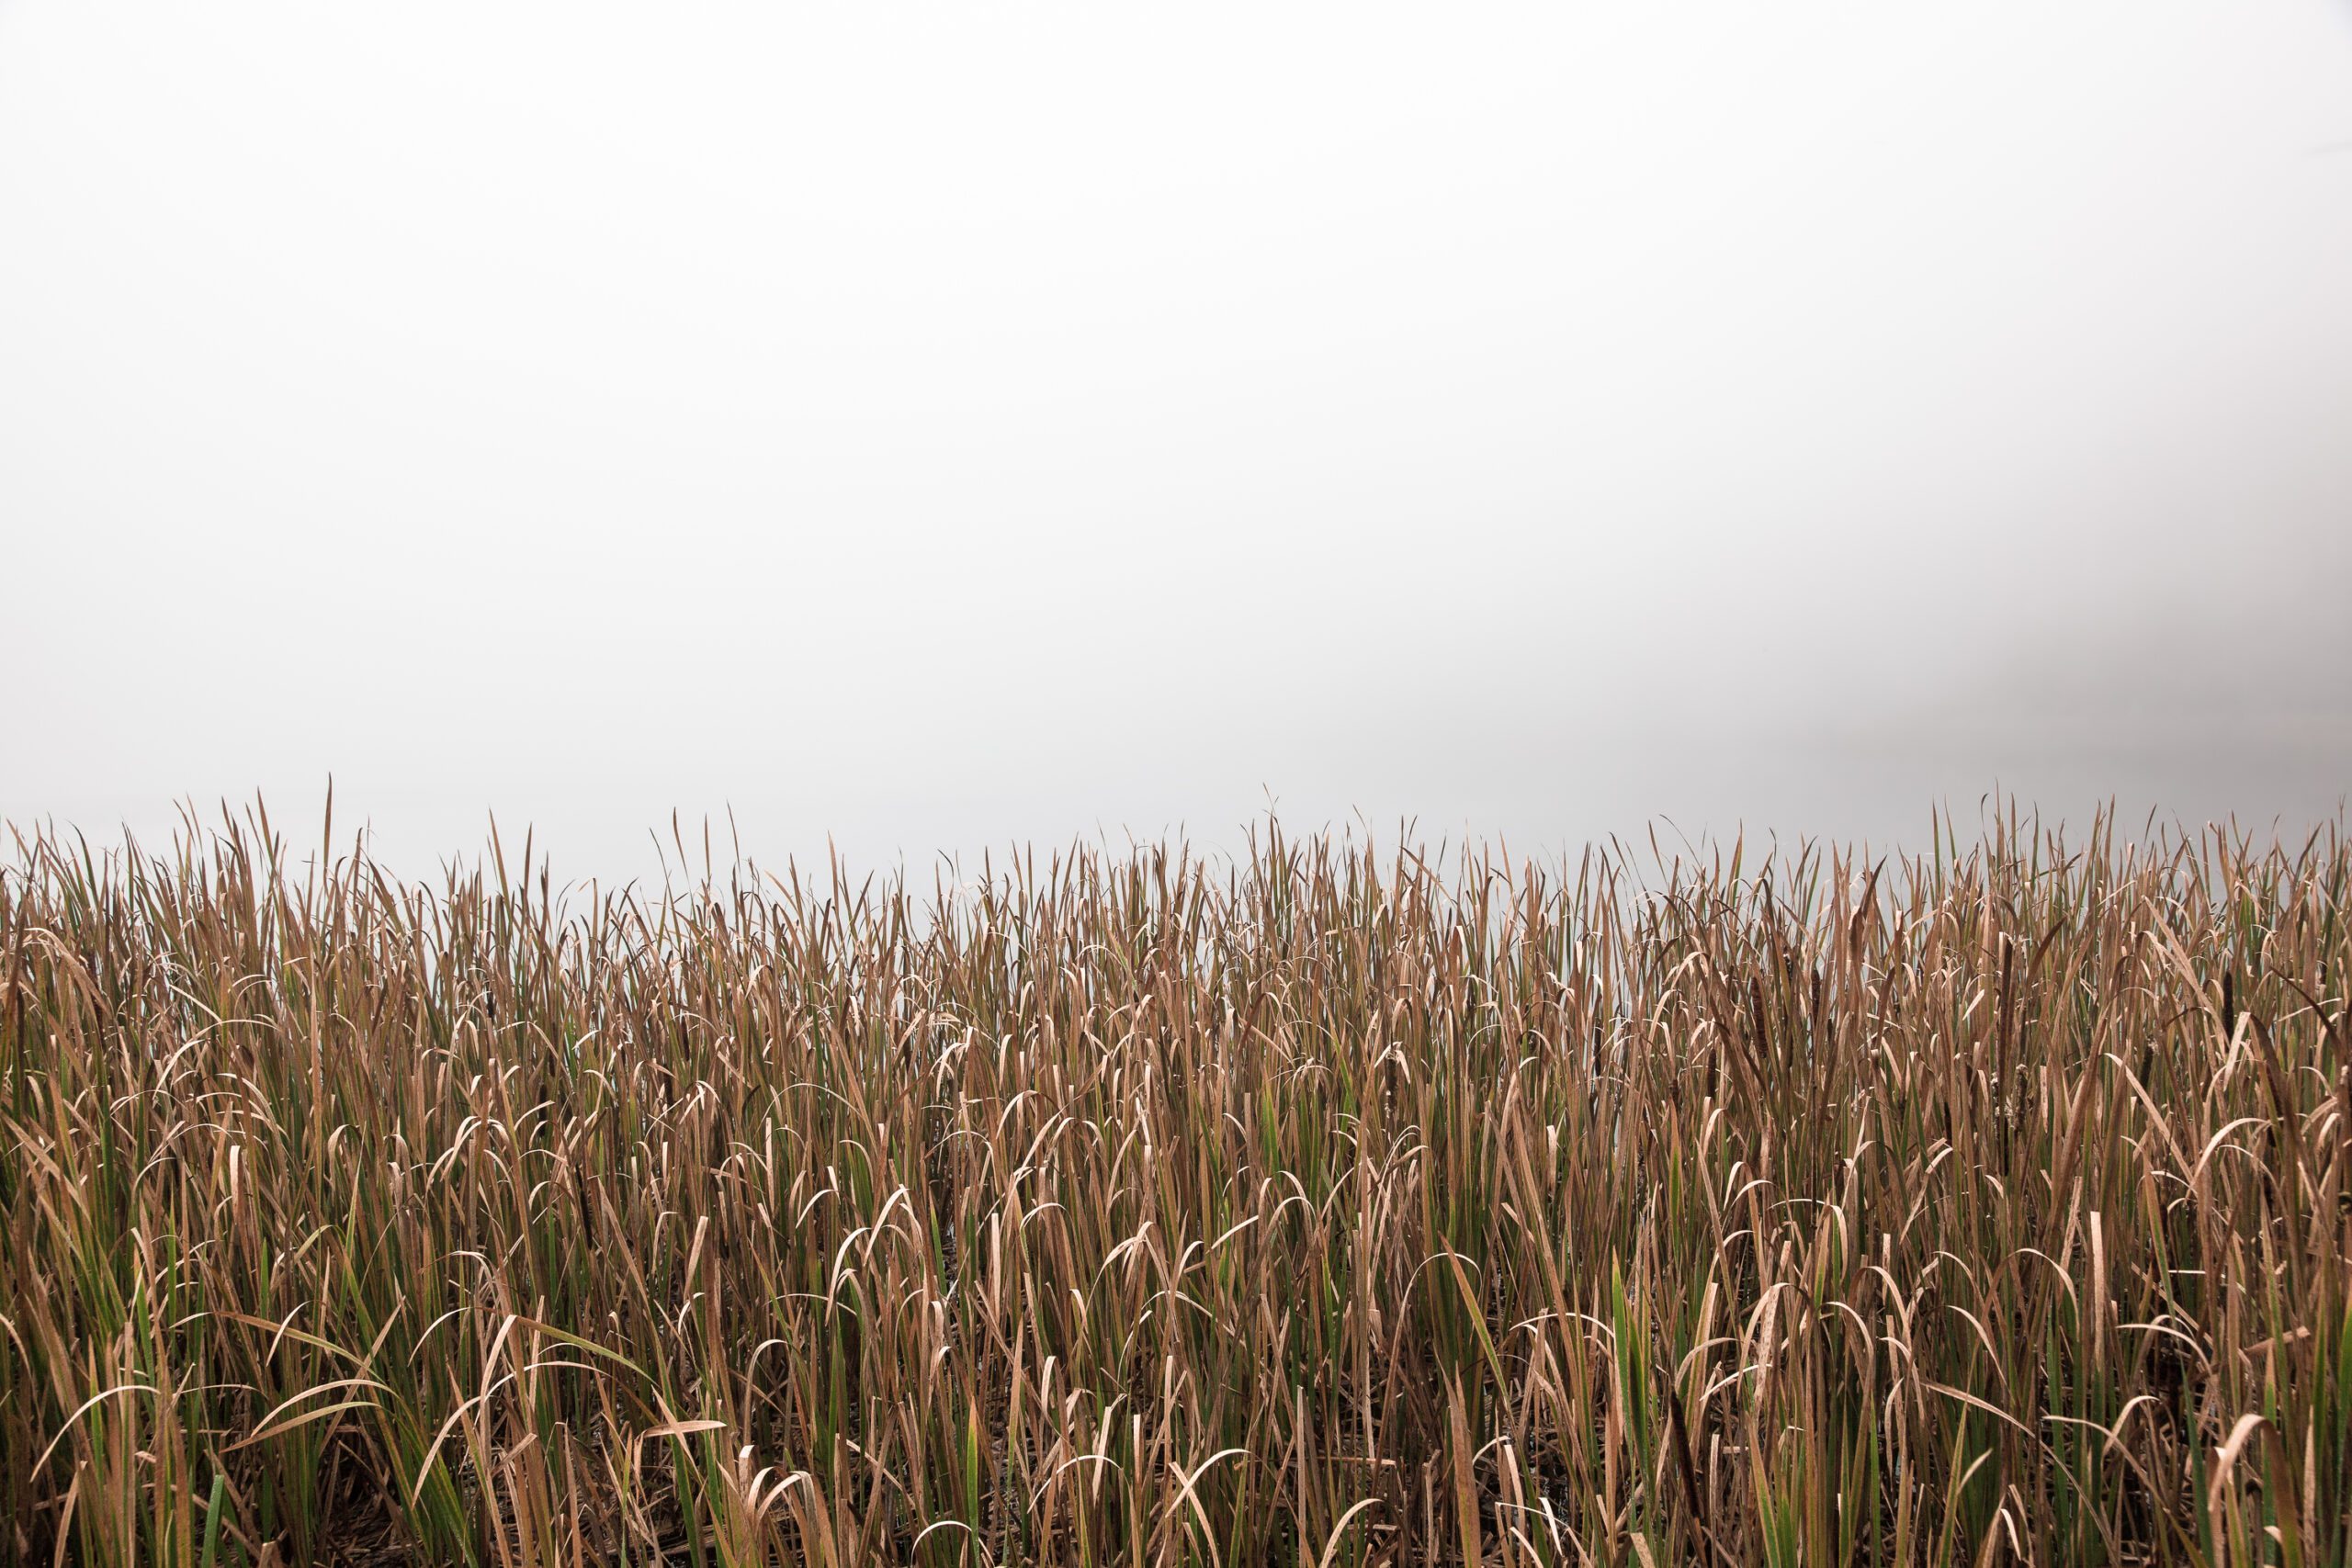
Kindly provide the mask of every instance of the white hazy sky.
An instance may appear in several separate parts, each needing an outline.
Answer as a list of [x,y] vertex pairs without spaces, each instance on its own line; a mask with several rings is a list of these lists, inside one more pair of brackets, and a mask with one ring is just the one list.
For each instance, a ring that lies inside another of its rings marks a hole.
[[732,811],[763,860],[840,843],[855,860],[1182,824],[1216,842],[1274,800],[1294,827],[1363,818],[1557,849],[1651,820],[1920,838],[1936,800],[1969,818],[1996,784],[2071,815],[2094,799],[2293,827],[2334,812],[2352,781],[2352,9],[2339,0],[1475,7],[177,6],[0,2],[0,816],[158,831],[176,799],[267,795],[280,817],[314,822],[324,784],[412,869],[532,822],[565,874],[643,870],[651,823]]

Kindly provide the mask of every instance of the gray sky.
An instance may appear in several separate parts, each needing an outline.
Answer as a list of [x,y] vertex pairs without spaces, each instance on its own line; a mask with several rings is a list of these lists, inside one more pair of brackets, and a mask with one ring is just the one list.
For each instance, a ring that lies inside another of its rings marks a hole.
[[566,874],[644,870],[650,824],[727,810],[763,860],[840,842],[857,860],[1184,823],[1216,843],[1274,799],[1295,827],[1363,817],[1556,849],[1667,816],[1691,833],[1751,826],[1918,839],[1938,799],[1969,816],[1996,784],[2067,814],[2109,794],[2132,809],[2308,823],[2352,783],[2352,7],[2316,1],[1469,7],[153,6],[0,2],[0,604],[6,606],[0,815],[159,831],[176,799],[267,795],[282,818],[313,823],[324,784],[410,869],[533,822]]

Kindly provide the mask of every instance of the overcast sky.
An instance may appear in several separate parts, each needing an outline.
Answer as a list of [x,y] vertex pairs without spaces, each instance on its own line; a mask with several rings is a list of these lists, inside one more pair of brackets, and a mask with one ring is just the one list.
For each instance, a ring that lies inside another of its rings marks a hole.
[[644,870],[651,824],[728,811],[763,860],[839,843],[856,860],[1185,825],[1215,842],[1273,802],[1296,828],[1363,818],[1557,850],[1649,822],[1921,838],[1936,801],[1969,818],[1996,784],[2069,815],[2110,794],[2131,809],[2307,825],[2352,788],[2352,7],[2319,1],[1475,7],[168,6],[0,2],[0,816],[158,832],[176,799],[250,796],[312,823],[325,785],[412,870],[530,822],[567,874]]

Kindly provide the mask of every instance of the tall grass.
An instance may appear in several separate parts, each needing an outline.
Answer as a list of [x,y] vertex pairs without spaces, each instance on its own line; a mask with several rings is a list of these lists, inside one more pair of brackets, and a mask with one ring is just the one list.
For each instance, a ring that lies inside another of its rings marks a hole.
[[2125,843],[2103,822],[2075,846],[2010,819],[1913,859],[1596,854],[1548,871],[1476,852],[1444,863],[1268,830],[1233,864],[1169,847],[1021,858],[959,889],[721,873],[678,895],[556,893],[542,864],[492,860],[429,891],[391,880],[358,852],[290,852],[257,815],[148,859],[34,834],[0,886],[0,1554],[28,1562],[1171,1563],[1826,1564],[2352,1562],[2347,851],[2335,831],[2286,848],[2218,835]]

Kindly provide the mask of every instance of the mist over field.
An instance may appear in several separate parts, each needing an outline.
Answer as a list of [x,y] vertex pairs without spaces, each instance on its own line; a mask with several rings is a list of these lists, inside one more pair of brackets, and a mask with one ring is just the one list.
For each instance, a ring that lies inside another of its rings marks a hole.
[[178,802],[267,797],[288,822],[315,818],[327,783],[390,862],[417,870],[528,823],[570,875],[647,874],[653,823],[734,820],[757,852],[921,864],[935,851],[1175,829],[1224,843],[1261,813],[1560,851],[1651,824],[1917,839],[1937,804],[1969,818],[1995,788],[2072,819],[2110,796],[2127,815],[2299,826],[2335,814],[2352,773],[2352,22],[2322,4],[1704,9],[1693,17],[1194,12],[1181,25],[1063,9],[940,17],[411,7],[373,17],[280,6],[169,13],[32,4],[0,10],[0,531],[13,672],[0,739],[0,816],[164,834]]

